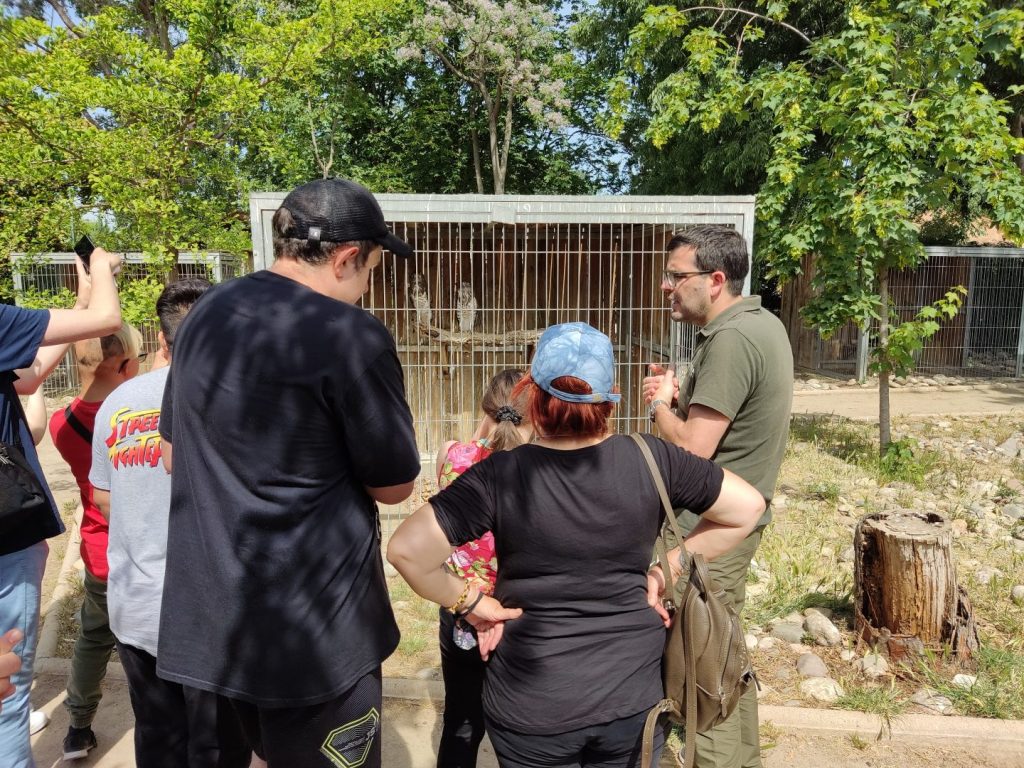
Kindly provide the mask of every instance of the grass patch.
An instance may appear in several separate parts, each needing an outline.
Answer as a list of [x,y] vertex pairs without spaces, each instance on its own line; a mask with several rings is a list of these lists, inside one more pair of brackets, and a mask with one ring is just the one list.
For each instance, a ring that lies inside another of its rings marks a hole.
[[66,599],[62,602],[56,617],[58,622],[59,634],[57,645],[55,652],[56,656],[62,658],[71,658],[78,633],[80,611],[84,600],[85,591],[83,582],[76,574],[69,579],[69,592]]
[[835,707],[840,709],[863,712],[876,715],[880,718],[882,724],[879,734],[879,739],[886,733],[891,733],[892,723],[904,714],[909,705],[908,699],[894,683],[887,686],[881,685],[862,684],[855,682],[843,681],[844,695],[835,702]]
[[782,734],[782,730],[771,721],[767,721],[759,725],[759,746],[763,758],[767,751],[777,746],[778,741]]
[[977,656],[977,682],[969,689],[956,686],[951,683],[953,670],[937,662],[934,658],[921,660],[915,670],[930,688],[950,699],[960,714],[971,716],[1005,719],[1024,719],[1024,652],[1019,648],[999,648],[983,645]]

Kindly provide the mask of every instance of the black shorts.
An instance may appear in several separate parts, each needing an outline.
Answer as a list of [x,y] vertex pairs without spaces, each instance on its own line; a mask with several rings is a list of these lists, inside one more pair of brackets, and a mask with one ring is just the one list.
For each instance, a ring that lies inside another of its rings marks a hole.
[[[631,768],[641,764],[642,736],[648,710],[632,716],[558,734],[540,735],[519,733],[495,724],[491,718],[486,718],[486,730],[502,768]],[[655,732],[653,765],[656,765],[669,727],[663,719]]]
[[232,702],[247,737],[258,755],[267,761],[270,768],[381,768],[382,713],[382,684],[380,667],[365,676],[350,689],[336,699],[317,705],[289,708],[268,708],[236,700]]

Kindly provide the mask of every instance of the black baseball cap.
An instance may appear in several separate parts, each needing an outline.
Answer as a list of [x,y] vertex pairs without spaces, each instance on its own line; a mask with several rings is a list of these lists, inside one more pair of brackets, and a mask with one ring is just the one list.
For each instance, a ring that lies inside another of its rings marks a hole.
[[360,240],[370,240],[406,259],[414,254],[412,247],[392,233],[387,227],[379,204],[371,192],[360,184],[346,179],[331,178],[315,180],[297,187],[288,194],[280,206],[290,212],[295,225],[288,237],[318,242],[344,242]]

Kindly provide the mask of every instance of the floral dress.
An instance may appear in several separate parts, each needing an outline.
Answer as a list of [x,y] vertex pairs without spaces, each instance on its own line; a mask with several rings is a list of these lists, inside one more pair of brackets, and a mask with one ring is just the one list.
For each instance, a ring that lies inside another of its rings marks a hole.
[[[488,595],[493,593],[497,572],[497,564],[493,534],[489,531],[480,538],[462,545],[455,550],[446,565],[459,577],[465,579]],[[455,442],[450,446],[438,480],[439,489],[444,489],[472,465],[488,457],[491,453],[484,440],[467,443]]]
[[[493,535],[489,530],[482,537],[457,547],[445,564],[453,573],[488,595],[493,593],[497,572],[497,562]],[[471,466],[492,454],[485,439],[467,443],[455,442],[449,448],[438,479],[439,488],[444,489]],[[460,621],[456,623],[453,633],[454,643],[465,650],[475,647],[476,639],[468,625]]]

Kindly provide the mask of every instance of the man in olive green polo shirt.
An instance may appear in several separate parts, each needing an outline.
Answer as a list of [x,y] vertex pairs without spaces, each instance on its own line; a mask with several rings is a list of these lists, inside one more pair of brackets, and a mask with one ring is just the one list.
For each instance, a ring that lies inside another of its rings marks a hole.
[[[671,305],[671,319],[700,327],[689,373],[678,383],[671,371],[644,379],[644,390],[652,420],[666,439],[698,455],[709,458],[748,481],[761,492],[769,506],[758,525],[742,544],[710,563],[711,574],[727,592],[739,614],[745,601],[746,575],[763,530],[771,518],[770,506],[787,441],[793,386],[793,359],[788,337],[782,323],[761,305],[760,296],[742,297],[742,288],[749,268],[746,241],[733,229],[721,226],[699,226],[682,232],[671,238],[661,287]],[[756,689],[751,688],[731,717],[716,728],[698,735],[696,768],[756,768],[760,766]],[[680,522],[687,533],[696,524],[697,516],[681,509]]]

